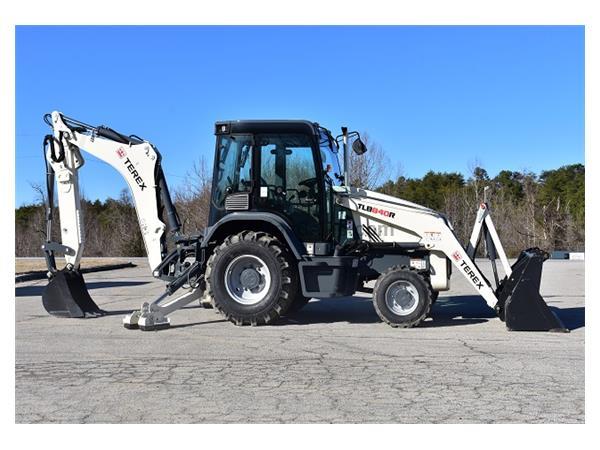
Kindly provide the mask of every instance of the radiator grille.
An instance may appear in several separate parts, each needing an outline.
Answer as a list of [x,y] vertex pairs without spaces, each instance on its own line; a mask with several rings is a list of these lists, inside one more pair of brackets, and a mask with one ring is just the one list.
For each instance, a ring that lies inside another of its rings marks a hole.
[[225,209],[229,211],[233,211],[248,210],[249,208],[249,194],[245,193],[241,193],[239,194],[233,194],[226,197],[225,204]]

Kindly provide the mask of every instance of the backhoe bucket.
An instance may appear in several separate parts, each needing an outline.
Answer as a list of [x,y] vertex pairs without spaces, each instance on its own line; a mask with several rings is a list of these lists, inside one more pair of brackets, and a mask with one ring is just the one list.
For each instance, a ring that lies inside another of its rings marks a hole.
[[548,254],[538,248],[531,248],[523,251],[517,260],[512,266],[512,275],[504,280],[497,290],[498,303],[496,309],[500,318],[504,320],[508,329],[516,331],[548,331],[565,332],[569,331],[555,314],[549,308],[539,292],[543,262],[548,258]]
[[89,294],[82,275],[77,271],[64,269],[55,273],[42,293],[42,302],[44,307],[48,313],[56,317],[79,318],[95,317],[104,315],[105,311],[101,310],[92,299]]

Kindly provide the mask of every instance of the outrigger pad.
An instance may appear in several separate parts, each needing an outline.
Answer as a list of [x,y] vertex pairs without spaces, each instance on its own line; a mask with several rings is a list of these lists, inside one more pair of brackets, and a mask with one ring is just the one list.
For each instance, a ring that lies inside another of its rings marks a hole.
[[48,313],[56,317],[79,318],[95,317],[104,315],[106,312],[100,309],[92,299],[89,294],[84,281],[82,274],[74,270],[63,269],[54,274],[42,294],[42,302],[44,307]]
[[548,331],[565,332],[569,331],[555,314],[549,308],[539,292],[543,262],[550,256],[539,248],[530,248],[522,252],[517,260],[511,267],[512,273],[510,277],[504,280],[497,290],[498,304],[496,309],[500,318],[504,320],[508,329],[516,331]]

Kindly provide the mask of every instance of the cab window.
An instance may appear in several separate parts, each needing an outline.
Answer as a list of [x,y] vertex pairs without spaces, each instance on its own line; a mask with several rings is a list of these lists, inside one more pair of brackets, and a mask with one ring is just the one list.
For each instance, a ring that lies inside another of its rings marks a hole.
[[281,213],[291,222],[303,242],[311,242],[318,241],[320,237],[319,206],[319,186],[315,163],[315,156],[311,138],[307,135],[295,134],[265,134],[255,136],[255,145],[260,157],[260,181],[259,204],[264,208],[274,210]]
[[252,140],[250,136],[236,135],[221,135],[218,141],[218,150],[213,193],[213,200],[214,204],[218,209],[224,206],[225,199],[229,194],[239,192],[249,192],[251,188],[251,171],[250,171],[252,156]]
[[331,184],[335,186],[340,186],[342,183],[342,174],[339,162],[337,145],[336,147],[331,136],[322,129],[320,129],[320,149],[321,157],[325,179],[331,181]]

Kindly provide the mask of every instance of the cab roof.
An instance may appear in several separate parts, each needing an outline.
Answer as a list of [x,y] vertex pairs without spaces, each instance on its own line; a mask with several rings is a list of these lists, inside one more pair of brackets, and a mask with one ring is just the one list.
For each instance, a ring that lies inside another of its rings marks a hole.
[[318,123],[305,120],[237,120],[235,121],[217,121],[215,124],[215,134],[235,134],[242,133],[255,134],[278,133],[286,133],[303,134],[318,135]]

